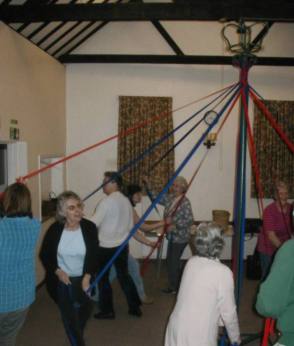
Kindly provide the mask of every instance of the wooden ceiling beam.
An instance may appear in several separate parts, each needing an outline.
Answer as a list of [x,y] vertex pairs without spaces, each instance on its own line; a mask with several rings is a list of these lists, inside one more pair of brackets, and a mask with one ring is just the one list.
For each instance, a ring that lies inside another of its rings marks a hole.
[[62,4],[46,5],[42,4],[38,5],[0,5],[0,19],[8,23],[58,21],[153,21],[160,20],[187,21],[191,20],[206,21],[232,20],[239,21],[240,19],[258,21],[294,22],[294,1],[284,0],[277,1],[271,0],[266,1],[220,0],[212,0],[208,1],[200,0],[195,0],[194,2],[180,3],[139,3],[135,2],[118,4],[113,3],[103,4],[99,3],[89,4]]
[[[111,54],[72,54],[60,56],[58,60],[63,63],[121,63],[126,64],[130,63],[151,64],[174,64],[207,65],[232,65],[234,57],[226,56],[206,56],[184,55],[133,55]],[[280,58],[282,57],[257,57],[256,63],[253,65],[260,66],[294,66],[294,58],[288,57]]]

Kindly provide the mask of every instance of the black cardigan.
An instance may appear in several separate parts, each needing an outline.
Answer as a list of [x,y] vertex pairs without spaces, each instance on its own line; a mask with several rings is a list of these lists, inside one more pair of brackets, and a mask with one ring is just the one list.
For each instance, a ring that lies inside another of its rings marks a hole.
[[[58,269],[57,254],[58,247],[64,227],[64,223],[56,222],[51,225],[47,231],[42,244],[40,252],[40,258],[46,271],[46,275],[45,280],[48,291],[52,299],[56,302],[57,300],[57,290],[58,278],[55,272]],[[84,261],[83,274],[88,273],[93,277],[97,272],[98,266],[98,235],[96,225],[92,222],[83,218],[80,223],[81,229],[85,244],[86,250],[85,260]]]

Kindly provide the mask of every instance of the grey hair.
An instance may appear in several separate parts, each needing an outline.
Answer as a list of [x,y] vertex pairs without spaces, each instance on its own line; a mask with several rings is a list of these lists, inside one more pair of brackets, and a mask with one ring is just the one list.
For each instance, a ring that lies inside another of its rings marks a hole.
[[57,199],[56,214],[56,220],[62,223],[65,223],[66,220],[65,215],[65,205],[68,199],[74,199],[82,203],[83,203],[81,199],[75,192],[71,191],[65,191],[59,195]]
[[188,188],[188,184],[187,180],[183,177],[181,176],[177,176],[174,181],[178,183],[181,187],[184,193],[186,192]]
[[284,189],[288,191],[289,189],[288,184],[283,181],[277,181],[275,184],[274,189],[275,187],[275,191],[282,189]]
[[222,235],[222,227],[215,223],[202,223],[197,227],[197,231],[194,240],[194,244],[196,252],[196,255],[203,257],[212,258],[219,258],[224,246],[224,241]]
[[276,181],[274,185],[273,197],[276,201],[278,198],[278,194],[280,190],[287,190],[285,191],[289,192],[289,188],[287,184],[283,181]]

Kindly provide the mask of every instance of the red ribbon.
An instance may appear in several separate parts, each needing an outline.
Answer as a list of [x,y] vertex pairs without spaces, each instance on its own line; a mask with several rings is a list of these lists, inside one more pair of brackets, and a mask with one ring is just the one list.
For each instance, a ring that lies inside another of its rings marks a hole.
[[256,104],[266,117],[267,119],[278,134],[288,147],[291,151],[293,154],[294,150],[294,143],[289,139],[285,133],[281,128],[271,113],[261,101],[262,100],[258,99],[256,95],[250,89],[249,93],[255,104]]

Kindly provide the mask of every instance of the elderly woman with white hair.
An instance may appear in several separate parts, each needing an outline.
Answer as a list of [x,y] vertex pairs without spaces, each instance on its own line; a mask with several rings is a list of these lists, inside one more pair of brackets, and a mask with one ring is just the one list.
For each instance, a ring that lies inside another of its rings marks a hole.
[[50,226],[45,236],[40,253],[40,257],[46,271],[46,283],[49,294],[57,304],[60,310],[64,326],[71,345],[80,346],[85,346],[83,334],[86,323],[90,316],[93,304],[86,293],[90,285],[90,281],[95,275],[97,270],[98,238],[96,225],[92,222],[83,218],[83,202],[77,194],[71,191],[66,191],[58,197],[57,204],[57,211],[56,215],[57,221]]
[[218,328],[221,325],[225,325],[231,344],[240,345],[240,338],[239,327],[234,295],[234,286],[232,272],[228,267],[220,263],[219,259],[224,243],[221,233],[221,228],[217,225],[212,223],[210,224],[200,224],[196,233],[194,243],[196,251],[196,255],[189,260],[185,268],[175,307],[169,319],[165,339],[165,346],[217,346]]
[[169,225],[167,232],[168,245],[167,252],[167,263],[168,285],[165,289],[161,290],[165,293],[175,294],[178,290],[181,273],[181,257],[184,250],[187,245],[190,238],[190,229],[194,222],[194,219],[191,204],[189,200],[185,195],[188,188],[188,184],[185,178],[179,175],[174,181],[170,193],[165,194],[159,203],[165,207],[164,216]]

